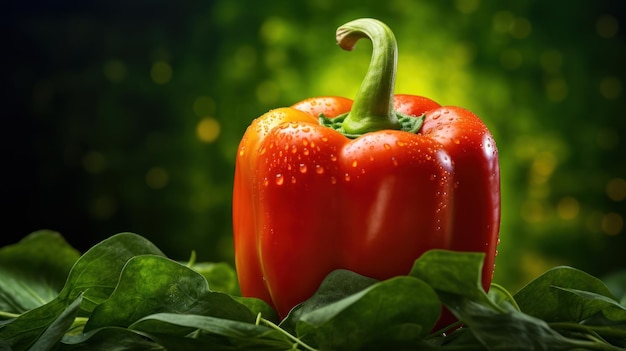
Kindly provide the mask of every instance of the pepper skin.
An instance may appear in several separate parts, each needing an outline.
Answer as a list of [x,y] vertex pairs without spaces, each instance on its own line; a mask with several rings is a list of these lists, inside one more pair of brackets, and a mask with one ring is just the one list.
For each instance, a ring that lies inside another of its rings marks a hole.
[[[493,137],[482,121],[472,113],[460,107],[443,107],[428,98],[411,95],[393,95],[396,66],[395,40],[387,26],[375,20],[360,19],[338,28],[338,43],[349,51],[359,38],[370,37],[373,43],[373,55],[369,70],[355,100],[333,96],[310,98],[289,107],[272,110],[253,121],[241,140],[236,161],[233,197],[233,218],[236,264],[242,295],[262,298],[277,309],[279,316],[285,317],[291,308],[310,297],[327,274],[340,267],[380,280],[408,273],[417,257],[426,251],[434,248],[485,253],[482,284],[487,291],[492,278],[500,221],[500,182],[497,149]],[[418,131],[406,132],[403,123],[420,121],[424,119]],[[337,128],[331,128],[319,122],[323,119],[341,122]]]

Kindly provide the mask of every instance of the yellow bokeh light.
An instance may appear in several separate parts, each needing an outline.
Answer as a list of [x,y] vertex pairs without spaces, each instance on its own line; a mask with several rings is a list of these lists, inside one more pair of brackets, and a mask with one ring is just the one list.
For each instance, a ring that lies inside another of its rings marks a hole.
[[167,63],[163,61],[156,61],[152,66],[150,74],[153,81],[157,84],[165,84],[169,82],[172,78],[173,72],[171,66]]
[[193,110],[195,114],[199,117],[210,115],[215,112],[216,104],[213,98],[206,96],[201,96],[196,98],[193,104]]
[[601,227],[603,232],[609,235],[618,235],[622,231],[623,227],[623,219],[621,215],[617,213],[612,212],[604,215],[601,222]]
[[220,126],[219,122],[215,119],[210,117],[205,117],[198,122],[196,129],[196,133],[199,140],[206,143],[210,143],[215,141],[219,137],[220,131]]
[[114,83],[118,83],[123,81],[126,77],[126,65],[122,61],[118,60],[110,60],[104,65],[103,69],[105,77],[110,81]]
[[622,178],[612,178],[607,184],[605,189],[608,197],[612,200],[617,202],[622,201],[626,198],[626,181]]
[[547,82],[546,87],[546,94],[549,100],[556,102],[561,102],[567,97],[568,93],[568,87],[567,82],[563,79],[552,79]]
[[596,24],[596,31],[599,36],[605,38],[611,38],[615,36],[618,32],[619,28],[619,24],[616,18],[610,15],[602,15],[597,19]]
[[92,174],[98,174],[105,170],[107,164],[105,156],[101,152],[95,151],[91,151],[84,155],[82,160],[84,169],[88,172]]
[[616,77],[606,77],[600,82],[599,89],[602,96],[606,99],[610,100],[618,98],[622,92],[622,84],[620,80]]
[[146,182],[147,186],[153,189],[160,189],[166,186],[169,181],[169,174],[167,170],[161,167],[152,167],[146,174]]
[[578,216],[580,209],[580,205],[577,199],[568,196],[563,198],[558,202],[557,207],[557,212],[558,216],[564,220],[570,220],[575,218]]

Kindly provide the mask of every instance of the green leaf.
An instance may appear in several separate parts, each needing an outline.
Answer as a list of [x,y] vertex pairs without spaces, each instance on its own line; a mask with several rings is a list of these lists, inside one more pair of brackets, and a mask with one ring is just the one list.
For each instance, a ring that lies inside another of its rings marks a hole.
[[191,265],[191,268],[205,277],[209,284],[210,290],[222,292],[232,295],[240,295],[236,272],[230,265],[224,262],[216,263],[202,262]]
[[117,285],[122,267],[132,258],[139,255],[154,255],[165,256],[160,249],[143,237],[132,233],[121,233],[110,237],[91,248],[76,262],[70,273],[66,284],[60,294],[61,298],[74,299],[80,294],[84,292],[84,298],[92,302],[91,308],[105,300]]
[[312,297],[294,307],[289,313],[287,317],[280,323],[280,327],[295,335],[296,324],[302,315],[328,305],[365,289],[378,282],[377,280],[358,274],[348,270],[339,269],[333,271],[326,276]]
[[491,301],[493,301],[496,305],[501,306],[505,304],[508,304],[519,312],[519,307],[510,292],[500,285],[498,284],[492,283],[490,287],[489,291],[487,295]]
[[466,298],[459,298],[456,304],[455,314],[469,329],[487,350],[500,350],[504,351],[521,350],[533,351],[538,350],[570,350],[579,347],[584,348],[589,343],[568,339],[551,328],[546,322],[518,311],[510,306],[503,312],[492,307]]
[[56,298],[48,303],[32,310],[26,312],[0,328],[0,339],[6,342],[11,346],[13,350],[27,350],[36,340],[63,312],[69,305],[66,301]]
[[626,269],[621,271],[615,272],[604,277],[602,280],[611,291],[620,301],[622,305],[626,306]]
[[80,308],[82,296],[79,296],[76,300],[69,305],[46,329],[37,339],[34,344],[29,348],[32,350],[50,350],[60,341],[73,322]]
[[424,282],[413,277],[400,276],[376,283],[361,291],[330,304],[302,315],[296,326],[297,336],[306,342],[316,345],[325,350],[356,350],[376,341],[399,342],[412,342],[428,333],[439,317],[441,304],[434,290]]
[[0,307],[0,311],[19,314],[40,306],[50,301],[56,297],[66,281],[67,275],[75,261],[79,258],[80,254],[66,242],[59,233],[47,230],[40,230],[30,234],[17,243],[0,249]]
[[[612,309],[617,302],[611,292],[602,281],[582,271],[569,267],[556,267],[549,270],[525,286],[514,296],[521,310],[526,313],[548,322],[580,322],[607,308],[606,312],[611,313],[608,309]],[[572,293],[574,291],[585,291],[593,294],[584,296]],[[610,300],[614,304],[608,303]]]
[[245,306],[255,315],[261,314],[262,318],[272,321],[278,321],[278,316],[275,310],[271,306],[261,299],[249,297],[230,296],[235,300]]
[[[82,294],[84,303],[86,299],[91,298],[91,307],[101,301],[97,301],[112,292],[117,283],[122,268],[131,257],[142,254],[162,254],[160,250],[143,237],[130,233],[122,233],[113,236],[92,247],[76,261],[69,274],[66,284],[56,298],[49,302],[25,313],[0,327],[0,340],[6,340],[16,350],[23,350],[28,348],[50,324],[54,322],[63,312],[73,302]],[[86,307],[83,302],[81,308]]]
[[483,300],[486,296],[481,283],[481,274],[484,257],[484,253],[479,253],[459,252],[444,250],[432,250],[426,252],[416,260],[409,275],[419,278],[431,285],[435,290],[443,292],[462,295],[472,299]]
[[60,350],[65,351],[133,351],[137,350],[148,351],[166,351],[165,347],[148,338],[142,333],[129,329],[118,327],[104,327],[80,335],[72,336],[65,336],[62,340]]
[[[184,350],[207,350],[209,344],[211,350],[291,350],[293,342],[284,334],[277,330],[255,324],[212,317],[188,314],[160,313],[143,318],[128,328],[147,334],[157,339],[160,343],[170,345],[178,349],[181,342],[185,343]],[[193,335],[193,341],[187,337]]]
[[237,320],[250,322],[254,321],[256,316],[245,306],[236,301],[228,295],[223,293],[210,291],[207,281],[203,276],[186,266],[165,257],[149,255],[144,255],[131,258],[123,269],[117,287],[108,300],[97,306],[93,311],[89,320],[85,326],[86,331],[107,326],[115,326],[126,327],[138,320],[148,315],[161,312],[204,314]]

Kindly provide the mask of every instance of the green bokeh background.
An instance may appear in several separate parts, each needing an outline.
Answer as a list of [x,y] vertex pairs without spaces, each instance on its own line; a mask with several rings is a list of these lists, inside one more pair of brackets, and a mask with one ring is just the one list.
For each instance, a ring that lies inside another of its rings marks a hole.
[[112,234],[129,230],[149,238],[171,257],[185,260],[194,249],[199,260],[233,262],[231,199],[234,164],[238,142],[252,119],[273,108],[290,105],[309,96],[334,95],[353,97],[369,63],[371,44],[362,40],[353,52],[342,51],[335,43],[334,32],[339,25],[358,17],[375,17],[390,25],[400,45],[396,92],[428,96],[445,105],[461,105],[482,117],[496,138],[500,154],[502,185],[502,226],[495,280],[513,291],[552,266],[568,264],[600,276],[625,268],[626,150],[626,1],[554,1],[532,0],[508,2],[480,0],[410,1],[340,1],[324,0],[263,2],[236,0],[198,1],[154,1],[108,1],[13,2],[2,17],[3,33],[7,33],[3,61],[7,88],[2,144],[7,156],[3,169],[5,199],[3,244],[12,243],[35,229],[59,230],[75,247],[84,250]]

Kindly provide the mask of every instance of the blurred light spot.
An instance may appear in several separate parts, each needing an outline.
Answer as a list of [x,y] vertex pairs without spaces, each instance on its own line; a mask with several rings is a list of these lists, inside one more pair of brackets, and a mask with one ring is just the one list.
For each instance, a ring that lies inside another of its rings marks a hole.
[[251,68],[256,64],[257,56],[256,50],[250,45],[241,45],[236,51],[234,57],[234,63],[241,69]]
[[612,178],[607,184],[605,190],[608,197],[612,200],[617,202],[622,201],[626,198],[626,181],[622,178]]
[[268,80],[262,82],[257,86],[256,93],[257,98],[261,103],[266,104],[272,104],[277,101],[280,95],[280,91],[279,87],[275,82]]
[[568,85],[564,79],[550,79],[546,84],[546,94],[548,99],[554,102],[561,102],[567,97],[568,93]]
[[215,119],[210,117],[205,117],[198,122],[196,129],[196,133],[199,140],[206,143],[210,143],[215,141],[219,137],[220,131],[220,126],[219,122]]
[[603,232],[609,235],[617,235],[622,231],[623,227],[623,219],[621,215],[613,212],[604,215],[602,219],[601,226]]
[[500,59],[501,64],[504,68],[512,70],[516,69],[520,67],[523,61],[522,55],[519,50],[513,49],[508,49],[501,52]]
[[153,81],[157,84],[165,84],[169,82],[172,78],[172,74],[173,74],[171,66],[167,63],[163,61],[156,61],[152,66],[150,74]]
[[147,171],[145,179],[147,186],[153,189],[160,189],[166,186],[169,180],[169,176],[168,171],[161,167],[154,167]]
[[555,73],[559,72],[562,66],[563,59],[561,53],[557,50],[549,50],[542,53],[540,57],[540,62],[542,67],[546,72],[551,73]]
[[565,263],[557,261],[551,257],[542,255],[536,251],[530,250],[519,250],[521,251],[519,267],[524,277],[521,281],[527,281],[532,280],[541,275],[548,270],[556,266],[562,265]]
[[210,115],[214,114],[216,106],[215,101],[211,97],[205,96],[201,96],[196,98],[193,104],[193,110],[195,114],[199,117]]
[[523,220],[529,223],[534,223],[542,221],[545,217],[546,211],[545,206],[541,202],[534,200],[527,200],[522,204],[520,214]]
[[611,38],[615,36],[618,32],[619,28],[619,23],[616,18],[610,15],[602,15],[597,19],[596,24],[596,31],[599,36],[605,38]]
[[570,196],[562,198],[557,205],[557,213],[559,217],[565,220],[570,220],[575,218],[579,215],[580,207],[578,200]]
[[89,211],[92,218],[96,220],[106,220],[112,217],[115,213],[117,209],[116,201],[112,198],[108,196],[100,196],[92,199],[89,204]]
[[536,175],[544,177],[549,177],[553,172],[556,167],[557,160],[554,154],[547,151],[545,151],[538,154],[533,161],[532,166],[532,172]]
[[275,17],[271,17],[266,20],[262,25],[260,29],[260,35],[263,40],[268,44],[276,44],[288,42],[291,29],[286,21],[281,18]]
[[599,90],[602,96],[606,99],[614,99],[618,98],[621,94],[622,90],[622,84],[620,80],[616,77],[610,76],[612,77],[605,77],[600,83]]
[[588,230],[592,233],[599,233],[601,230],[601,224],[603,216],[602,212],[594,211],[587,216],[586,221],[586,225]]
[[105,78],[114,83],[118,83],[124,80],[126,76],[126,66],[122,61],[118,60],[110,60],[104,64],[103,70],[104,72]]
[[480,5],[480,0],[456,0],[455,2],[455,6],[459,12],[466,14],[468,14],[472,13],[476,11]]
[[283,66],[288,60],[287,54],[284,49],[280,48],[271,48],[266,50],[264,60],[266,66],[272,68],[277,68]]
[[495,32],[502,33],[506,33],[510,31],[513,25],[515,18],[511,12],[507,11],[499,11],[494,15],[493,20],[493,28]]
[[206,211],[210,208],[212,196],[204,191],[197,191],[192,194],[189,198],[189,202],[188,204],[190,209],[194,212],[201,213]]
[[452,52],[450,56],[451,56],[452,62],[456,65],[462,67],[466,66],[471,63],[474,59],[476,50],[473,43],[466,42],[464,43],[459,43],[455,45],[451,48]]
[[597,144],[602,148],[608,150],[615,148],[619,142],[619,133],[615,129],[603,128],[598,131],[597,138]]
[[510,31],[511,36],[518,39],[522,39],[527,37],[531,34],[532,26],[529,20],[525,18],[519,17],[513,21]]
[[167,136],[163,133],[159,132],[150,132],[145,139],[145,145],[147,150],[151,152],[159,152],[164,149],[164,146],[168,145],[168,140]]
[[106,167],[106,160],[105,156],[101,153],[96,151],[91,151],[84,155],[82,160],[83,166],[88,173],[95,174],[101,173]]

